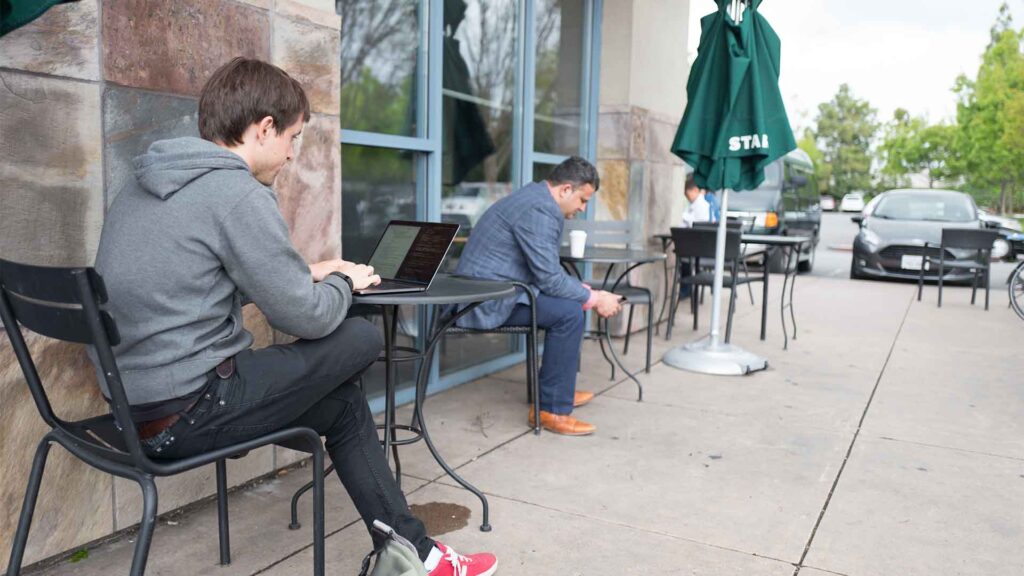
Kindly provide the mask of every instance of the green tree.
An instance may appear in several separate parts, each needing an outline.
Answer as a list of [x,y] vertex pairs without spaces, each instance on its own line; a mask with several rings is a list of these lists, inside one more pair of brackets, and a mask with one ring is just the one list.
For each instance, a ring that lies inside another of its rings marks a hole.
[[878,128],[875,109],[865,100],[856,99],[848,85],[844,83],[840,87],[835,97],[830,101],[819,105],[816,130],[817,144],[822,153],[824,162],[830,166],[831,174],[828,180],[828,190],[838,197],[855,190],[869,190],[872,182],[871,173],[872,158],[871,146]]
[[936,182],[950,179],[954,174],[954,144],[957,128],[943,123],[930,125],[922,117],[912,117],[905,109],[899,108],[894,113],[894,118],[886,127],[883,141],[879,148],[879,155],[883,164],[880,170],[880,181],[895,181],[902,185],[910,174],[923,173],[928,177],[930,188],[935,186]]
[[806,152],[811,159],[813,164],[815,179],[816,179],[819,193],[824,193],[828,192],[829,181],[831,177],[831,166],[825,162],[824,155],[817,145],[816,136],[812,128],[805,128],[802,136],[797,143],[798,148]]
[[1024,32],[1013,29],[1008,7],[1004,4],[1001,8],[999,17],[991,31],[991,40],[985,51],[975,81],[960,75],[954,89],[958,97],[957,120],[959,127],[955,144],[960,152],[954,168],[964,175],[968,188],[981,204],[995,204],[1001,212],[1012,210],[1016,193],[1024,179],[1024,157],[1019,146],[1024,145],[1024,136],[1020,135],[1024,127],[1024,54],[1021,49]]

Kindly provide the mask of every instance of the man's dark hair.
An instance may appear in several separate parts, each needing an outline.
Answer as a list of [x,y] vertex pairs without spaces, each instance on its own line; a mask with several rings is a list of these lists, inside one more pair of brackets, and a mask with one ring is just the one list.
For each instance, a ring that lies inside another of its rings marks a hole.
[[300,119],[307,123],[310,118],[309,103],[305,92],[299,83],[278,67],[259,60],[237,57],[216,70],[206,82],[201,92],[198,109],[198,125],[200,136],[207,140],[232,145],[241,144],[243,134],[249,126],[269,116],[273,119],[275,130],[279,133]]
[[699,187],[695,181],[693,174],[688,175],[685,181],[684,190],[699,189]]
[[586,160],[578,156],[572,156],[561,163],[554,168],[546,179],[551,184],[561,184],[570,183],[574,189],[578,188],[586,184],[591,184],[596,192],[599,188],[600,184],[600,178],[597,170],[593,164]]

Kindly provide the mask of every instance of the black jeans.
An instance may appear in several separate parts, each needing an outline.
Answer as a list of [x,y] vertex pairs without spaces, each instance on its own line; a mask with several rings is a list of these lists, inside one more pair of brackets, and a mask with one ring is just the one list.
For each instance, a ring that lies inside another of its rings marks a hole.
[[236,355],[236,372],[228,379],[220,379],[214,374],[197,404],[170,428],[144,442],[148,453],[153,457],[181,458],[251,439],[281,428],[299,426],[311,428],[326,438],[326,447],[340,479],[369,530],[374,519],[382,520],[417,546],[421,559],[425,559],[435,543],[427,537],[424,525],[412,515],[385,458],[365,396],[355,382],[359,375],[375,361],[383,346],[381,335],[373,325],[361,318],[349,318],[331,334],[318,340],[301,340],[291,344],[244,351]]

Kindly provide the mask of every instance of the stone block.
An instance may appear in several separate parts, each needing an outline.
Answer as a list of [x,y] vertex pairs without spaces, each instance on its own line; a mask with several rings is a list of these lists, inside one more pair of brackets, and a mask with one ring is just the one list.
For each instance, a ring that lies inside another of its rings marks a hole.
[[186,95],[198,95],[203,84],[214,70],[234,57],[239,56],[269,60],[270,24],[268,11],[227,0],[179,0],[171,3],[154,0],[106,0],[102,12],[102,25],[104,78],[121,85]]
[[[104,536],[112,530],[111,476],[86,465],[59,447],[51,447],[24,561],[26,565]],[[0,423],[0,467],[3,471],[3,480],[0,484],[0,540],[8,551],[16,528],[36,446],[49,428],[39,415],[6,334],[0,332],[0,403],[3,407]],[[66,420],[78,420],[106,412],[106,405],[95,382],[95,372],[85,354],[83,346],[59,342],[25,331],[25,339],[56,414]],[[4,570],[9,557],[5,553],[0,562],[0,570]]]
[[98,0],[83,0],[78,2],[54,6],[34,21],[0,38],[0,52],[3,56],[3,67],[57,76],[62,76],[85,80],[99,80],[99,21]]
[[100,143],[100,99],[98,86],[79,82],[25,75],[13,72],[0,72],[0,169],[0,178],[4,183],[4,190],[0,197],[0,253],[10,259],[49,265],[90,265],[94,260],[103,218],[102,150]]
[[598,118],[598,136],[597,141],[598,147],[597,156],[598,160],[625,160],[629,158],[631,128],[629,114],[606,112],[602,111]]
[[314,115],[303,131],[300,142],[297,147],[295,159],[281,171],[274,186],[279,198],[280,207],[291,232],[291,239],[308,263],[341,257],[341,189],[340,122],[337,116]]
[[645,225],[649,235],[660,233],[667,233],[672,226],[678,226],[681,221],[684,197],[683,192],[685,173],[683,167],[657,163],[650,163],[649,168],[650,176],[647,181],[647,207],[644,213],[646,217]]
[[185,136],[198,136],[197,119],[197,102],[193,98],[162,95],[144,91],[114,86],[109,86],[104,93],[104,118],[105,134],[104,149],[107,161],[105,170],[108,207],[120,191],[135,181],[133,163],[134,158],[144,153],[154,141]]
[[277,0],[275,10],[277,14],[305,20],[310,23],[334,29],[336,36],[342,20],[336,11],[334,2],[330,0]]
[[624,160],[600,160],[597,165],[601,179],[601,187],[598,196],[596,220],[622,220],[627,218],[629,198],[629,163]]
[[670,150],[673,143],[677,129],[677,125],[650,117],[648,124],[647,147],[649,161],[658,163],[676,165],[682,165],[683,161]]
[[648,112],[642,108],[633,107],[630,116],[630,146],[629,157],[633,160],[639,160],[646,159],[648,154],[647,145],[648,121]]
[[272,61],[299,81],[305,89],[313,112],[335,115],[340,113],[340,36],[338,30],[314,24],[307,19],[275,16],[273,31],[273,48]]

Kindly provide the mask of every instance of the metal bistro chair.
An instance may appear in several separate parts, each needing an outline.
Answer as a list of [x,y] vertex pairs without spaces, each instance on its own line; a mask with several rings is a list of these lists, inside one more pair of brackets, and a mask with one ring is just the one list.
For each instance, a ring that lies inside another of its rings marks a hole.
[[458,327],[454,325],[448,328],[444,334],[449,335],[476,334],[507,334],[524,335],[526,339],[527,396],[534,412],[534,434],[540,434],[541,430],[539,388],[539,377],[538,344],[539,329],[537,325],[536,298],[532,291],[527,284],[512,280],[511,283],[527,295],[531,312],[531,324],[527,326],[500,326],[489,330]]
[[[747,254],[745,246],[741,245],[741,257],[739,265],[742,270],[744,277],[749,278],[749,271],[747,259],[754,256],[759,255],[759,253]],[[743,223],[739,218],[728,217],[727,222],[727,230],[738,230],[742,231]],[[696,228],[717,230],[718,226],[718,222],[694,222],[692,227]],[[756,304],[752,287],[752,282],[747,282],[748,295],[752,306]],[[703,285],[700,290],[701,294],[701,303],[703,303]],[[709,266],[713,269],[713,261]]]
[[[979,281],[984,280],[985,294],[985,310],[989,309],[990,276],[991,254],[994,241],[1000,236],[996,230],[943,228],[940,244],[936,255],[934,245],[924,244],[923,253],[923,261],[919,272],[917,301],[921,301],[925,268],[932,264],[938,263],[938,307],[942,307],[943,278],[947,269],[973,272],[971,304],[975,304]],[[957,259],[952,251],[958,249],[976,251],[973,258]]]
[[[631,223],[627,221],[607,221],[569,220],[564,224],[563,239],[567,243],[569,233],[574,230],[581,230],[587,233],[587,246],[613,246],[623,248],[629,246],[633,239]],[[655,327],[653,297],[649,289],[639,286],[632,285],[628,278],[614,287],[614,293],[626,297],[626,302],[629,306],[629,312],[624,340],[623,354],[628,354],[635,306],[648,306],[648,319],[646,331],[647,343],[646,351],[645,372],[649,373],[651,368],[652,340]],[[595,289],[611,291],[614,280],[607,276],[604,281],[586,280],[584,281]]]
[[[48,453],[52,443],[59,444],[88,465],[113,475],[135,481],[142,488],[143,514],[134,550],[130,574],[136,576],[144,574],[157,515],[158,496],[154,477],[172,476],[215,462],[216,470],[221,564],[230,564],[230,552],[225,458],[239,457],[252,450],[272,443],[312,452],[315,487],[314,514],[314,575],[324,575],[324,555],[323,448],[319,435],[310,428],[287,428],[252,440],[183,459],[151,459],[144,453],[130,415],[130,408],[111,347],[120,341],[114,319],[100,307],[108,300],[104,283],[94,269],[41,267],[0,260],[0,316],[40,415],[50,428],[37,447],[13,545],[7,575],[19,575]],[[18,324],[42,336],[94,346],[110,395],[111,414],[70,422],[55,415]]]
[[[714,260],[716,252],[717,230],[706,228],[671,228],[677,261],[677,271],[682,267],[678,266],[685,258],[692,261],[691,268],[696,273],[687,277],[681,277],[678,272],[673,282],[672,297],[667,334],[670,339],[680,297],[680,289],[682,285],[701,286],[713,286],[714,272],[701,271],[701,259]],[[724,254],[726,272],[723,276],[723,287],[730,289],[730,295],[725,338],[727,344],[731,338],[732,320],[735,309],[736,286],[764,280],[764,276],[744,277],[739,276],[740,246],[741,232],[737,229],[726,229],[726,244]],[[698,326],[699,303],[695,293],[691,293],[691,309],[693,316],[693,327],[695,331]],[[766,268],[764,274],[768,273]]]

